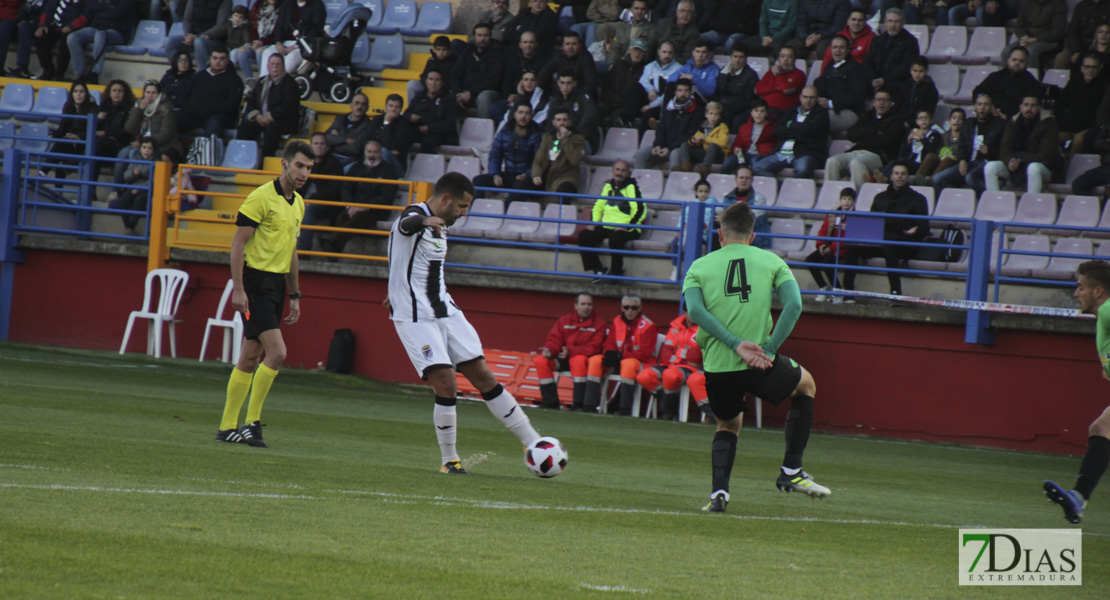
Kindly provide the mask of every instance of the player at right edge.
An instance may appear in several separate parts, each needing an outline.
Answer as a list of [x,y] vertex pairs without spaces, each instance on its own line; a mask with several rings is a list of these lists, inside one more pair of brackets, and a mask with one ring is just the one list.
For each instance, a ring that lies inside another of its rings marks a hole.
[[[691,265],[683,284],[683,295],[690,316],[700,327],[696,342],[703,349],[708,399],[718,425],[712,444],[712,490],[709,503],[703,510],[724,513],[729,501],[729,484],[744,412],[748,410],[744,397],[746,392],[776,405],[789,398],[790,404],[785,426],[786,452],[775,486],[783,492],[797,491],[816,498],[828,497],[830,490],[816,483],[802,468],[802,459],[812,427],[815,384],[810,372],[777,351],[788,337],[801,313],[801,297],[798,285],[786,263],[775,254],[752,246],[755,215],[746,203],[735,203],[720,215],[719,234],[722,248],[698,259]],[[771,315],[772,294],[776,294],[784,307],[775,326]]]

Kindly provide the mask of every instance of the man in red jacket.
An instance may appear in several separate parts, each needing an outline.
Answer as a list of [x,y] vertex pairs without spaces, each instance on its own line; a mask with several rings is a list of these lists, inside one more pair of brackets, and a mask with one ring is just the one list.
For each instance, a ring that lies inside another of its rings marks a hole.
[[644,367],[656,365],[655,350],[659,327],[642,314],[642,300],[638,295],[628,294],[621,299],[622,312],[611,323],[603,348],[603,355],[590,357],[588,361],[588,373],[586,393],[586,406],[579,410],[586,412],[595,412],[602,399],[601,381],[606,370],[619,367],[621,378],[621,394],[619,415],[630,416],[637,375]]
[[[845,28],[839,33],[849,39],[849,57],[862,64],[876,34],[867,23],[867,15],[864,11],[856,9],[851,12]],[[826,49],[821,68],[822,72],[832,60],[831,49]]]
[[575,299],[575,310],[561,317],[552,328],[544,344],[532,358],[540,381],[541,402],[540,407],[558,409],[560,405],[554,372],[570,370],[574,382],[572,410],[583,407],[586,394],[587,360],[596,355],[599,361],[606,333],[606,322],[593,312],[593,296],[582,292]]
[[776,61],[755,87],[756,94],[767,102],[771,113],[780,117],[788,110],[800,104],[800,94],[806,83],[806,74],[795,67],[795,53],[793,48],[785,46],[780,50]]
[[[708,404],[704,373],[702,371],[702,353],[695,340],[699,328],[689,317],[687,312],[671,321],[659,354],[657,366],[643,369],[637,376],[637,382],[645,389],[657,395],[659,407],[664,419],[674,420],[677,416],[677,401],[679,392],[683,384],[688,386],[692,395],[703,414],[703,422],[712,422],[712,414]],[[660,382],[663,388],[659,392]]]

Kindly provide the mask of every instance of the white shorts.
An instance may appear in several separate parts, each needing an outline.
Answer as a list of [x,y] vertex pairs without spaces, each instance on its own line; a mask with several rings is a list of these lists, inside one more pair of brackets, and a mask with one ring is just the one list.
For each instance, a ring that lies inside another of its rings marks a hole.
[[459,364],[483,357],[483,348],[477,332],[460,311],[448,317],[425,321],[411,322],[393,320],[396,330],[410,360],[420,376],[425,379],[429,370],[442,367],[453,368]]

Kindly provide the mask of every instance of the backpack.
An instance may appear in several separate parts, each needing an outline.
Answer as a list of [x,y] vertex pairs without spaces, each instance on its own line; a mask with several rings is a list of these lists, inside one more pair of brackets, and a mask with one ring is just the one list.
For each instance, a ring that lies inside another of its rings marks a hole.
[[963,249],[958,247],[965,244],[965,234],[952,224],[948,224],[937,236],[929,237],[922,240],[924,243],[937,244],[937,246],[923,246],[918,248],[917,256],[918,260],[937,262],[958,262],[962,256]]
[[355,344],[355,338],[352,329],[337,329],[335,333],[330,345],[326,366],[327,371],[335,373],[349,374],[353,367]]

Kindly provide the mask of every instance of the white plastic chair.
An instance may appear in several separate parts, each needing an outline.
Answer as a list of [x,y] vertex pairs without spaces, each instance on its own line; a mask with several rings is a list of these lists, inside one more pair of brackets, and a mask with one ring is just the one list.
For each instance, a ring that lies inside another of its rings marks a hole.
[[[124,355],[136,318],[149,319],[147,342],[147,353],[157,358],[161,357],[162,337],[162,324],[168,325],[171,356],[176,358],[175,327],[175,315],[189,279],[188,273],[175,269],[162,268],[150,271],[146,276],[143,306],[141,310],[131,311],[119,353]],[[156,278],[159,282],[160,292],[156,305],[152,311],[153,283]]]
[[237,364],[240,354],[243,335],[244,325],[240,312],[234,311],[231,319],[222,318],[232,293],[234,282],[229,278],[218,305],[216,316],[207,320],[199,361],[204,361],[209,336],[213,328],[223,328],[223,342],[221,358],[221,362],[228,362],[230,356],[231,362]]

